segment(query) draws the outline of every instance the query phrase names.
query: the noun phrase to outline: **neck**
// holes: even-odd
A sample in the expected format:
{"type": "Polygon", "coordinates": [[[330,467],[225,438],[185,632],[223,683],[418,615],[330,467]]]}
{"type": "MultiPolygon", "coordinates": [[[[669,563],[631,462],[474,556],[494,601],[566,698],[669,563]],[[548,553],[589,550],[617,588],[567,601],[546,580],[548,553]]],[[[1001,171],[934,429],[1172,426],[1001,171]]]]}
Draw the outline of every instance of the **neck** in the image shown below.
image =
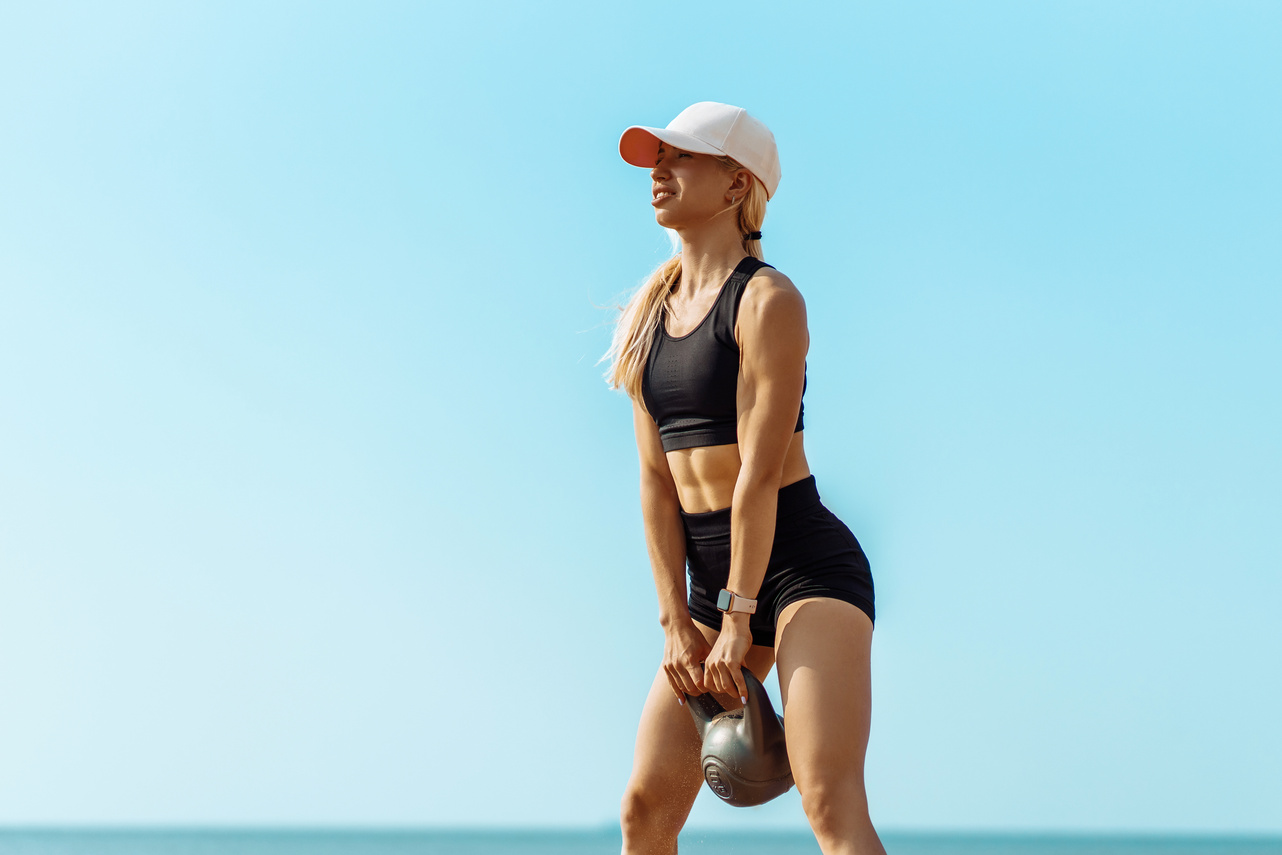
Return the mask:
{"type": "Polygon", "coordinates": [[[715,290],[721,287],[728,275],[748,253],[738,229],[736,216],[718,216],[712,220],[698,225],[677,230],[681,241],[682,281],[680,287],[689,295],[699,294],[705,289],[715,290]]]}

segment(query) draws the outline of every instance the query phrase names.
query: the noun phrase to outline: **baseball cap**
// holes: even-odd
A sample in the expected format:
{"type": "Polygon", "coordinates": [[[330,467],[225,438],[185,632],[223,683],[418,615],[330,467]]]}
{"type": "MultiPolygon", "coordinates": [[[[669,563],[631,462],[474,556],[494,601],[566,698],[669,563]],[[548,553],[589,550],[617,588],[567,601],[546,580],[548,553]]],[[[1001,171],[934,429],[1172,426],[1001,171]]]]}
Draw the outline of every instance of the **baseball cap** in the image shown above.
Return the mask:
{"type": "Polygon", "coordinates": [[[739,107],[711,101],[696,103],[686,108],[664,128],[632,126],[623,131],[619,144],[620,154],[625,161],[636,166],[652,168],[656,162],[659,145],[663,143],[691,152],[729,156],[749,170],[765,187],[768,199],[773,197],[781,176],[780,166],[774,137],[766,125],[739,107]]]}

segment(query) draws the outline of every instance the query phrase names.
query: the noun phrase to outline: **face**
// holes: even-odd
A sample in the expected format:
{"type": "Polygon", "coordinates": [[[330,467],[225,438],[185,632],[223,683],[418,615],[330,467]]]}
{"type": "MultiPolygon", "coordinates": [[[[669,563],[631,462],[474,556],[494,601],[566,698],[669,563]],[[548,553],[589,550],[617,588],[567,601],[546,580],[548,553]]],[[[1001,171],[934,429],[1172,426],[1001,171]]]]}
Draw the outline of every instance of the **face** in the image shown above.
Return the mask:
{"type": "Polygon", "coordinates": [[[705,223],[720,215],[732,215],[733,206],[730,200],[733,195],[740,201],[746,193],[746,189],[735,189],[742,181],[737,174],[746,170],[727,170],[711,155],[694,153],[661,144],[652,173],[652,205],[655,209],[656,221],[665,228],[679,229],[705,223]]]}

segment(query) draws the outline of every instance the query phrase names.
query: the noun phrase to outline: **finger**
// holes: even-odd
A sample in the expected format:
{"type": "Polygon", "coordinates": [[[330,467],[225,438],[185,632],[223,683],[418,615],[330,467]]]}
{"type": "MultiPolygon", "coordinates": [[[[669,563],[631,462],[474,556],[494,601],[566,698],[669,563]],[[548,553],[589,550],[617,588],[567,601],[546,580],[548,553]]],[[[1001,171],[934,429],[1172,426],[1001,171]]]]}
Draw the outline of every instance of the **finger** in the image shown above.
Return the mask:
{"type": "Polygon", "coordinates": [[[680,703],[684,705],[687,694],[691,694],[684,678],[684,673],[678,665],[674,664],[669,664],[664,666],[669,683],[675,695],[680,703]]]}
{"type": "Polygon", "coordinates": [[[707,681],[710,687],[716,691],[722,693],[726,693],[726,681],[723,675],[724,666],[721,662],[711,664],[708,670],[707,681]]]}
{"type": "Polygon", "coordinates": [[[693,689],[687,670],[687,666],[679,661],[674,661],[670,665],[666,666],[669,674],[669,680],[675,690],[682,694],[682,696],[696,694],[700,693],[693,689]]]}
{"type": "Polygon", "coordinates": [[[706,692],[706,676],[701,666],[701,662],[689,666],[686,675],[690,682],[696,689],[691,694],[701,694],[706,692]]]}
{"type": "Polygon", "coordinates": [[[721,690],[726,694],[738,697],[737,688],[734,681],[732,666],[724,666],[720,676],[721,690]]]}
{"type": "Polygon", "coordinates": [[[686,701],[686,694],[684,690],[676,680],[670,680],[670,686],[679,704],[684,705],[686,701]]]}
{"type": "Polygon", "coordinates": [[[736,693],[744,704],[747,705],[747,691],[746,682],[739,667],[735,667],[731,672],[735,688],[738,689],[736,693]]]}

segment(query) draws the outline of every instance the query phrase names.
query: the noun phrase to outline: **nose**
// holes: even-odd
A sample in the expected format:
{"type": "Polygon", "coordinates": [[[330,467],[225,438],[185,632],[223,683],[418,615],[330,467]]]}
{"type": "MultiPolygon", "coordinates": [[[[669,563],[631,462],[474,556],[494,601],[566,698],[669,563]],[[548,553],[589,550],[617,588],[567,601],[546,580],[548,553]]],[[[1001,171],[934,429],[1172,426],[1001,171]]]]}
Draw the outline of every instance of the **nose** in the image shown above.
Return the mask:
{"type": "Polygon", "coordinates": [[[653,180],[659,180],[669,174],[666,168],[666,159],[665,159],[654,166],[649,174],[653,180]]]}

